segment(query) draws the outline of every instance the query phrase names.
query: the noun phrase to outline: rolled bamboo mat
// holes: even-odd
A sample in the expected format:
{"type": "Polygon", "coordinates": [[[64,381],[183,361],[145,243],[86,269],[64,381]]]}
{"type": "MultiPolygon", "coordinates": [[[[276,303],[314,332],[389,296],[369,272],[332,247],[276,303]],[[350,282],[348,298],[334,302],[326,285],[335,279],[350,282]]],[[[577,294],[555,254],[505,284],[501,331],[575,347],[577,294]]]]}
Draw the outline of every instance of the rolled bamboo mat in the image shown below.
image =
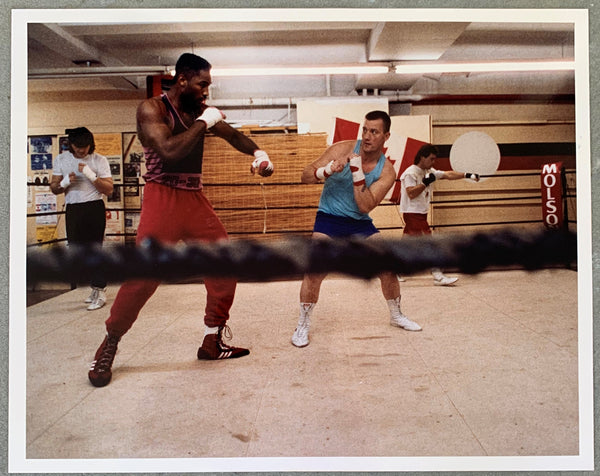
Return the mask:
{"type": "Polygon", "coordinates": [[[274,165],[275,171],[271,177],[262,177],[250,174],[250,166],[252,158],[234,149],[221,139],[214,136],[206,136],[203,166],[203,176],[204,190],[232,238],[238,236],[245,238],[272,238],[291,234],[306,234],[311,232],[322,187],[320,184],[314,185],[301,184],[300,179],[301,173],[305,166],[319,158],[327,147],[325,134],[265,133],[255,134],[248,134],[261,149],[266,151],[274,165]]]}

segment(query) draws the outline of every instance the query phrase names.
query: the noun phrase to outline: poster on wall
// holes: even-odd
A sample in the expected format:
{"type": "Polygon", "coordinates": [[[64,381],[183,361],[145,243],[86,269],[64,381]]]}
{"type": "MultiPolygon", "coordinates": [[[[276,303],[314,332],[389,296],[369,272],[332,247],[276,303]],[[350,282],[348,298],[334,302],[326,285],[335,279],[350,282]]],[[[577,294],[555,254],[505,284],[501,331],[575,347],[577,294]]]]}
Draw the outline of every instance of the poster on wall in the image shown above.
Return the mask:
{"type": "Polygon", "coordinates": [[[137,230],[139,226],[140,213],[136,212],[126,212],[125,217],[125,242],[131,244],[135,243],[136,239],[137,230]]]}
{"type": "Polygon", "coordinates": [[[30,154],[52,154],[52,136],[31,136],[30,139],[30,154]]]}
{"type": "Polygon", "coordinates": [[[51,171],[53,167],[52,142],[52,136],[33,136],[29,138],[30,165],[30,169],[32,172],[32,180],[36,185],[36,191],[42,191],[47,190],[50,180],[51,171]]]}
{"type": "Polygon", "coordinates": [[[121,184],[122,184],[121,163],[121,155],[117,156],[107,156],[113,180],[114,187],[113,188],[113,193],[109,196],[107,196],[107,201],[112,205],[121,207],[123,202],[122,195],[123,194],[121,184]]]}
{"type": "Polygon", "coordinates": [[[137,133],[123,133],[123,175],[125,188],[124,199],[126,208],[139,208],[141,205],[142,187],[139,185],[143,184],[143,176],[146,170],[143,150],[142,146],[137,137],[137,133]]]}
{"type": "Polygon", "coordinates": [[[58,227],[50,225],[46,225],[42,226],[36,226],[36,241],[39,243],[49,242],[58,238],[58,227]]]}
{"type": "Polygon", "coordinates": [[[39,153],[34,153],[30,155],[31,165],[31,169],[34,171],[44,171],[52,169],[52,153],[37,154],[39,153]]]}
{"type": "Polygon", "coordinates": [[[115,186],[113,190],[113,194],[107,197],[107,201],[111,206],[122,207],[122,187],[120,186],[123,182],[121,166],[122,162],[122,154],[121,133],[104,133],[102,134],[94,134],[94,138],[96,146],[96,152],[106,157],[108,161],[115,186]]]}
{"type": "Polygon", "coordinates": [[[35,185],[35,191],[44,191],[48,190],[51,178],[51,170],[32,170],[32,181],[35,185]]]}
{"type": "MultiPolygon", "coordinates": [[[[43,214],[45,213],[57,211],[57,200],[55,195],[50,192],[44,193],[35,193],[35,213],[43,214]]],[[[57,214],[47,215],[36,216],[36,225],[57,225],[57,214]]]]}
{"type": "Polygon", "coordinates": [[[118,210],[106,210],[106,222],[105,237],[104,241],[111,243],[123,243],[123,212],[118,210]]]}
{"type": "Polygon", "coordinates": [[[61,136],[58,138],[59,150],[59,154],[69,150],[69,144],[68,137],[66,136],[61,136]]]}
{"type": "Polygon", "coordinates": [[[118,184],[122,183],[121,164],[121,155],[117,156],[107,156],[107,158],[113,179],[113,184],[118,184]]]}
{"type": "Polygon", "coordinates": [[[29,168],[32,174],[32,181],[36,186],[36,191],[43,191],[47,190],[51,176],[51,171],[53,167],[52,140],[52,136],[33,136],[29,138],[28,148],[29,150],[29,168]]]}
{"type": "Polygon", "coordinates": [[[96,152],[107,157],[114,156],[121,157],[122,153],[121,140],[121,133],[103,133],[101,134],[94,134],[94,138],[96,147],[96,152]]]}

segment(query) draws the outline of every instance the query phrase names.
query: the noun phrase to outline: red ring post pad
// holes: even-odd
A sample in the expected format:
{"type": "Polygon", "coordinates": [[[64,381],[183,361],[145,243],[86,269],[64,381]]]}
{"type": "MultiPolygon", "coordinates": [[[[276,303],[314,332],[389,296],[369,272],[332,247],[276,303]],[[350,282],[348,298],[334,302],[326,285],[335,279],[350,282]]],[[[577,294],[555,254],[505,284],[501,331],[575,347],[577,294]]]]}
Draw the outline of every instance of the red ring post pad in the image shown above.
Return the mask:
{"type": "Polygon", "coordinates": [[[564,169],[563,162],[543,164],[541,175],[542,214],[544,226],[548,229],[563,229],[566,224],[564,219],[563,198],[563,181],[564,169]]]}

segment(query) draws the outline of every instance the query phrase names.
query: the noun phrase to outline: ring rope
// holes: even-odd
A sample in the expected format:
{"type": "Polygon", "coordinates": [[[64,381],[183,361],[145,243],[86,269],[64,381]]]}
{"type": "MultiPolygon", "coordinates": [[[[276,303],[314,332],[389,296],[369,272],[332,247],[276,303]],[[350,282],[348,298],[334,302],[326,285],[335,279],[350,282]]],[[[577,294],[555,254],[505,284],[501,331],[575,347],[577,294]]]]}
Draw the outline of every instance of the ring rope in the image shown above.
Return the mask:
{"type": "Polygon", "coordinates": [[[318,240],[296,236],[278,241],[234,240],[212,243],[165,245],[151,239],[144,240],[139,246],[113,245],[83,245],[56,246],[46,250],[32,249],[27,252],[27,283],[46,282],[88,283],[93,275],[101,273],[111,282],[120,282],[131,279],[152,279],[175,282],[190,278],[213,277],[232,277],[249,281],[266,281],[285,278],[297,278],[307,273],[339,273],[366,279],[374,278],[382,272],[388,271],[407,276],[436,267],[450,269],[469,274],[477,274],[491,267],[517,267],[532,271],[555,266],[570,266],[577,261],[577,238],[574,232],[549,230],[537,232],[526,232],[507,229],[494,232],[482,232],[466,235],[447,235],[412,237],[397,239],[380,238],[367,240],[355,238],[328,240],[318,240]]]}

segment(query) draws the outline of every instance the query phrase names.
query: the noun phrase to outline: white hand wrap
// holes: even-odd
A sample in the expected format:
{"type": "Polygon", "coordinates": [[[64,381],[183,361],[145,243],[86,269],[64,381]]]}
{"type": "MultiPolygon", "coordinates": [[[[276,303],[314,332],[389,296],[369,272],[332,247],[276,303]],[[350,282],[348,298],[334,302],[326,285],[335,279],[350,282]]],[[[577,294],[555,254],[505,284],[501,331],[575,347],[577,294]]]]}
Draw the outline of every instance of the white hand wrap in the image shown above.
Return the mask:
{"type": "Polygon", "coordinates": [[[317,169],[316,169],[314,173],[316,178],[320,180],[324,180],[328,178],[328,177],[332,175],[332,166],[334,162],[333,160],[324,166],[317,169]]]}
{"type": "Polygon", "coordinates": [[[85,165],[83,169],[82,170],[83,175],[88,178],[91,182],[94,182],[97,178],[97,176],[88,165],[85,165]]]}
{"type": "Polygon", "coordinates": [[[199,121],[205,121],[207,129],[211,128],[216,124],[224,119],[225,119],[225,115],[218,109],[214,107],[207,107],[203,112],[196,120],[199,121]]]}
{"type": "Polygon", "coordinates": [[[264,151],[260,150],[256,150],[254,153],[255,160],[252,163],[252,168],[254,171],[258,171],[259,175],[266,177],[270,176],[273,173],[274,167],[272,163],[269,158],[268,154],[264,151]],[[269,164],[265,167],[261,171],[260,166],[262,162],[266,162],[269,164]]]}
{"type": "Polygon", "coordinates": [[[60,184],[59,184],[61,188],[66,189],[71,183],[69,176],[67,175],[61,180],[60,184]]]}
{"type": "Polygon", "coordinates": [[[360,155],[352,155],[349,161],[350,169],[352,173],[353,182],[354,186],[359,186],[365,184],[365,176],[362,169],[362,160],[360,155]]]}

